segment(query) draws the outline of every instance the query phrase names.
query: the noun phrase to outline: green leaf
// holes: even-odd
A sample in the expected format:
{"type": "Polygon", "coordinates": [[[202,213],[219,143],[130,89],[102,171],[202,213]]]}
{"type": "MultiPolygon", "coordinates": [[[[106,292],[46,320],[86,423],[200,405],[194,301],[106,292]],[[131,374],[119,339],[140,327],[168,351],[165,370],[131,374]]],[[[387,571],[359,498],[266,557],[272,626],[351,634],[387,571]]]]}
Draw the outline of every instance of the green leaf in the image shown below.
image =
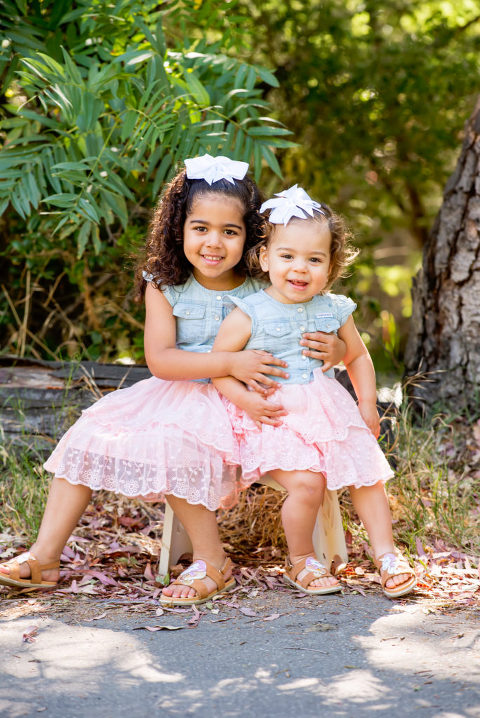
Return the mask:
{"type": "Polygon", "coordinates": [[[86,248],[93,224],[89,221],[85,221],[81,226],[78,232],[77,237],[77,258],[80,259],[83,255],[86,248]]]}
{"type": "Polygon", "coordinates": [[[262,125],[264,126],[249,128],[248,130],[248,134],[253,137],[273,137],[281,135],[289,135],[293,133],[289,130],[282,128],[268,126],[262,125]]]}
{"type": "Polygon", "coordinates": [[[210,97],[206,89],[200,81],[192,71],[186,71],[184,75],[188,88],[191,94],[198,104],[202,106],[206,106],[210,104],[210,97]]]}
{"type": "Polygon", "coordinates": [[[136,123],[138,116],[137,112],[134,110],[128,110],[123,116],[123,120],[121,132],[121,138],[124,143],[131,135],[136,123]]]}
{"type": "Polygon", "coordinates": [[[120,220],[124,228],[126,228],[128,221],[128,212],[125,199],[122,195],[115,194],[105,189],[102,189],[99,194],[120,220]]]}
{"type": "Polygon", "coordinates": [[[156,173],[155,178],[152,189],[152,197],[155,199],[160,187],[164,180],[169,170],[173,163],[170,154],[167,152],[164,156],[156,173]]]}
{"type": "Polygon", "coordinates": [[[66,51],[64,47],[61,48],[64,61],[67,69],[73,81],[80,85],[83,85],[83,79],[81,74],[78,68],[73,61],[70,56],[66,51]]]}
{"type": "Polygon", "coordinates": [[[78,206],[83,216],[85,216],[90,219],[97,224],[101,220],[98,212],[94,205],[93,199],[91,197],[87,200],[85,197],[81,197],[78,201],[78,206]]]}
{"type": "Polygon", "coordinates": [[[267,69],[263,67],[256,65],[255,68],[258,74],[262,80],[271,86],[277,88],[281,86],[274,74],[267,69]]]}
{"type": "Polygon", "coordinates": [[[71,193],[60,193],[58,194],[50,195],[44,198],[43,201],[48,204],[52,204],[55,206],[66,208],[70,208],[74,202],[78,199],[78,195],[71,193]]]}
{"type": "Polygon", "coordinates": [[[283,176],[279,165],[277,159],[274,154],[271,148],[262,143],[261,148],[262,155],[266,161],[268,165],[278,177],[282,178],[283,176]]]}

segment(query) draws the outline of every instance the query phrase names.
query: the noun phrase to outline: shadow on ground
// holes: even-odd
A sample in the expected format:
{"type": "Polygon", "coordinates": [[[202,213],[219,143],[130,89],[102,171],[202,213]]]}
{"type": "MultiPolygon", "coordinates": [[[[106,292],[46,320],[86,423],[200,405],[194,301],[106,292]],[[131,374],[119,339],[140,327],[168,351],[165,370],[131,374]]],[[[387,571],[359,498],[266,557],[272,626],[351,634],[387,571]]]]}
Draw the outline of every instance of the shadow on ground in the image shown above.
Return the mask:
{"type": "Polygon", "coordinates": [[[392,603],[380,596],[340,595],[316,598],[270,593],[244,603],[258,615],[249,617],[222,605],[215,614],[207,610],[195,628],[186,628],[190,614],[155,615],[155,606],[139,612],[138,605],[105,608],[103,603],[81,596],[82,618],[74,611],[50,608],[42,613],[42,599],[15,603],[20,612],[34,613],[0,620],[0,667],[3,677],[0,689],[0,715],[12,718],[44,714],[51,718],[142,718],[149,715],[176,716],[182,715],[235,717],[259,714],[268,718],[276,716],[400,716],[407,714],[448,718],[480,716],[480,625],[476,611],[432,612],[420,602],[392,603]],[[177,625],[181,630],[146,631],[133,628],[177,625]],[[22,635],[37,627],[39,632],[33,643],[23,642],[22,635]]]}

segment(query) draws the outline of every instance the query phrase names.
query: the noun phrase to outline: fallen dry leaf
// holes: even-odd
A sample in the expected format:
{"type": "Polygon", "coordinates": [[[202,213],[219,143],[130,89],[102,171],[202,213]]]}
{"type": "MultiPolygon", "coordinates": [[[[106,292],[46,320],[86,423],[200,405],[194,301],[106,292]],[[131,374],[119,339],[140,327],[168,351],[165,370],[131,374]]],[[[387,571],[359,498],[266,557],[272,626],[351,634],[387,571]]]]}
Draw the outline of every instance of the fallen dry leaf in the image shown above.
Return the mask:
{"type": "Polygon", "coordinates": [[[252,609],[248,607],[240,607],[240,612],[247,616],[251,617],[255,617],[257,616],[257,612],[252,609]]]}
{"type": "Polygon", "coordinates": [[[38,635],[38,626],[34,625],[33,626],[29,626],[23,634],[22,637],[22,641],[24,642],[31,643],[35,642],[38,635]]]}
{"type": "Polygon", "coordinates": [[[172,631],[184,629],[186,627],[184,626],[159,625],[153,626],[143,626],[135,627],[131,630],[146,630],[150,632],[154,632],[164,630],[172,631]]]}

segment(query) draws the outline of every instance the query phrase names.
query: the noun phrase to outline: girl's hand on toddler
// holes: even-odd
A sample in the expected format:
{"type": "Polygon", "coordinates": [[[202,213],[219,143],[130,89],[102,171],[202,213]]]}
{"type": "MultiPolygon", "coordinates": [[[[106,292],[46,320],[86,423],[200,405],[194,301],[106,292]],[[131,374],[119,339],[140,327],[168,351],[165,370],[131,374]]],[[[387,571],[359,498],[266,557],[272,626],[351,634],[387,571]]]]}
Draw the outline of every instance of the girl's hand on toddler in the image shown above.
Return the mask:
{"type": "Polygon", "coordinates": [[[342,361],[346,353],[346,343],[335,334],[331,334],[323,332],[311,332],[303,334],[300,344],[308,348],[302,354],[315,359],[319,359],[323,361],[322,371],[326,372],[334,366],[342,361]]]}
{"type": "Polygon", "coordinates": [[[262,350],[246,350],[232,354],[232,358],[231,375],[255,391],[265,395],[271,394],[279,385],[268,375],[281,376],[288,379],[288,373],[277,367],[286,367],[287,363],[262,350]]]}
{"type": "Polygon", "coordinates": [[[380,423],[378,411],[375,402],[369,401],[359,401],[358,406],[361,415],[363,419],[374,436],[378,438],[380,431],[380,423]]]}
{"type": "Polygon", "coordinates": [[[255,392],[250,392],[245,398],[242,407],[256,424],[259,429],[261,429],[261,424],[268,424],[274,426],[280,426],[282,422],[280,417],[285,416],[287,413],[280,404],[274,404],[255,392]]]}

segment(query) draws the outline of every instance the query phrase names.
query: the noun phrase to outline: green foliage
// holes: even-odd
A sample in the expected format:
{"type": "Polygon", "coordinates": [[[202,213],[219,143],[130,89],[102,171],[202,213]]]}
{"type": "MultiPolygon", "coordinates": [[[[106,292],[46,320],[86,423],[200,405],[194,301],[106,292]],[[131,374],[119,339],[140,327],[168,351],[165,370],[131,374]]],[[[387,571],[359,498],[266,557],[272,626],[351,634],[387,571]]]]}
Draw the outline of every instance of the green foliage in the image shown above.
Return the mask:
{"type": "MultiPolygon", "coordinates": [[[[255,87],[257,80],[272,81],[262,70],[217,53],[208,53],[206,41],[197,43],[195,50],[168,50],[162,28],[162,16],[159,12],[155,23],[138,15],[134,3],[119,3],[125,12],[121,40],[115,34],[107,45],[106,19],[117,22],[115,6],[107,6],[104,11],[112,14],[99,18],[99,30],[103,34],[102,51],[96,55],[75,50],[81,43],[67,49],[63,45],[58,59],[39,49],[20,59],[17,72],[19,85],[10,89],[11,101],[3,107],[6,116],[1,125],[5,133],[5,146],[0,159],[0,212],[6,211],[10,202],[23,220],[41,211],[44,228],[55,233],[62,229],[61,238],[75,234],[79,259],[87,247],[99,254],[103,248],[98,226],[120,224],[125,229],[128,222],[128,202],[135,202],[139,186],[152,202],[162,185],[172,174],[178,161],[187,156],[225,151],[242,160],[255,162],[256,175],[260,173],[262,159],[279,173],[272,147],[293,144],[283,138],[290,132],[259,113],[268,107],[255,87]]],[[[83,24],[83,14],[69,12],[55,21],[67,24],[63,37],[69,38],[71,22],[83,24]]],[[[89,14],[83,33],[84,42],[98,34],[89,14]]],[[[11,29],[9,38],[14,43],[17,36],[11,29]]],[[[25,51],[25,44],[19,44],[19,51],[25,51]]],[[[84,3],[83,11],[86,15],[89,9],[84,3]]]]}
{"type": "MultiPolygon", "coordinates": [[[[54,301],[45,285],[63,274],[57,298],[75,289],[82,294],[83,314],[64,317],[60,322],[71,351],[84,351],[82,333],[89,333],[90,356],[96,359],[104,342],[96,293],[92,285],[138,247],[125,247],[125,238],[140,233],[131,226],[145,228],[148,213],[164,183],[172,177],[183,158],[204,153],[223,153],[251,163],[257,180],[264,165],[280,175],[274,149],[293,146],[289,131],[269,117],[270,105],[262,99],[261,84],[278,85],[272,73],[261,65],[247,63],[223,52],[239,39],[239,26],[224,27],[224,19],[236,3],[192,0],[158,3],[120,1],[114,4],[83,0],[75,4],[47,0],[29,5],[8,0],[0,8],[0,21],[5,29],[0,58],[2,101],[0,108],[0,137],[4,144],[0,158],[0,211],[7,228],[3,250],[9,254],[16,269],[6,279],[13,303],[22,302],[17,290],[25,290],[26,273],[33,271],[36,295],[47,294],[47,305],[54,301]]],[[[38,350],[46,351],[36,340],[46,338],[50,353],[59,351],[46,323],[52,306],[44,306],[33,332],[38,350]]],[[[16,331],[10,335],[10,345],[19,343],[23,320],[18,315],[16,331]]],[[[10,311],[0,314],[0,323],[11,321],[10,311]]]]}
{"type": "Polygon", "coordinates": [[[280,162],[289,182],[299,181],[319,198],[332,203],[347,214],[366,239],[377,241],[394,228],[403,228],[421,245],[425,240],[459,147],[461,130],[473,107],[479,84],[480,19],[476,5],[469,0],[435,0],[419,3],[414,0],[394,0],[386,4],[373,0],[325,0],[318,4],[302,0],[291,3],[268,0],[262,3],[241,0],[241,6],[257,39],[247,57],[251,60],[270,63],[274,67],[280,84],[268,94],[274,103],[278,117],[293,131],[299,147],[284,152],[280,162]]]}

